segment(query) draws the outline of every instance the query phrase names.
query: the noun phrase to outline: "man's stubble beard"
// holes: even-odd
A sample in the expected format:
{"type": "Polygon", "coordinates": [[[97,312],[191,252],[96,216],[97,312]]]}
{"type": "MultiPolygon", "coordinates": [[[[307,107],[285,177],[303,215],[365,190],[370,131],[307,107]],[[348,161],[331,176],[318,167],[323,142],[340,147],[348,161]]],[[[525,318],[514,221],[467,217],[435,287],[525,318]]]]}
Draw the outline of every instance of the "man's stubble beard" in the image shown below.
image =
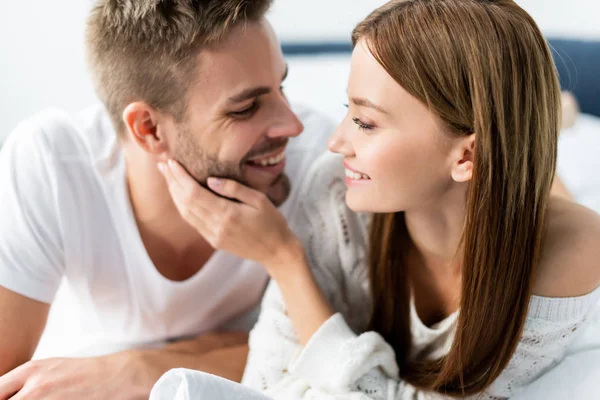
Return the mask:
{"type": "MultiPolygon", "coordinates": [[[[176,149],[173,153],[173,158],[178,161],[196,182],[206,189],[210,190],[207,185],[207,178],[213,177],[233,180],[245,186],[258,190],[261,189],[252,187],[244,176],[242,165],[248,157],[245,157],[240,164],[220,161],[217,156],[209,154],[197,143],[193,139],[189,129],[183,123],[178,126],[176,149]]],[[[281,206],[287,199],[291,191],[291,181],[287,175],[283,172],[272,184],[265,193],[271,202],[277,207],[281,206]]]]}

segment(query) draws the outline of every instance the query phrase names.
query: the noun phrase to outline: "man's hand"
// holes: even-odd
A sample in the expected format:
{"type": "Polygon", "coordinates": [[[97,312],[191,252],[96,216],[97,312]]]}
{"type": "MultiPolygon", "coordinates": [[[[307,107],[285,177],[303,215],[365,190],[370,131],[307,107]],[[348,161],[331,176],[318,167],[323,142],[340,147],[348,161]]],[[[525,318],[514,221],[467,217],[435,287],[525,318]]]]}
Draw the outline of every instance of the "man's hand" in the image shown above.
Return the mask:
{"type": "Polygon", "coordinates": [[[180,367],[200,370],[230,379],[239,381],[244,369],[248,350],[246,333],[219,333],[204,335],[198,338],[174,343],[161,349],[141,350],[134,350],[101,357],[77,359],[59,358],[29,362],[0,377],[0,400],[103,400],[112,399],[127,400],[148,399],[152,386],[167,370],[180,367]]]}
{"type": "Polygon", "coordinates": [[[138,388],[139,392],[134,393],[135,388],[128,387],[132,383],[130,379],[132,372],[125,356],[119,355],[113,355],[104,357],[81,359],[72,359],[60,358],[29,362],[19,367],[0,378],[0,400],[60,400],[76,399],[97,400],[132,398],[143,398],[143,392],[138,388]],[[125,398],[123,395],[125,391],[131,392],[125,398]]]}

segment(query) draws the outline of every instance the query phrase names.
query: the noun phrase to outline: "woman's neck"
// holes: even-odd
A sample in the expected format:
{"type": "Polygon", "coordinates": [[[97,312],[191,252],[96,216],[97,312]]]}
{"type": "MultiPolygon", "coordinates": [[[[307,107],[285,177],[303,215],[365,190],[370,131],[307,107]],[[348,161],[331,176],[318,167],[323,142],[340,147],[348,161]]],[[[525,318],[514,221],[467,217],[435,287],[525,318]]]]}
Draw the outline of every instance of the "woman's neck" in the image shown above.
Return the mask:
{"type": "Polygon", "coordinates": [[[435,207],[429,207],[407,210],[405,214],[406,228],[411,241],[410,247],[414,255],[420,260],[420,264],[433,272],[448,273],[447,268],[460,268],[460,254],[458,253],[466,216],[466,188],[462,186],[456,188],[449,192],[437,201],[435,207]]]}
{"type": "Polygon", "coordinates": [[[417,315],[426,326],[430,326],[444,319],[456,311],[460,307],[462,272],[462,256],[459,248],[464,226],[466,211],[465,190],[457,188],[454,193],[450,193],[436,201],[436,207],[409,210],[405,212],[405,222],[409,240],[405,261],[417,315]]]}

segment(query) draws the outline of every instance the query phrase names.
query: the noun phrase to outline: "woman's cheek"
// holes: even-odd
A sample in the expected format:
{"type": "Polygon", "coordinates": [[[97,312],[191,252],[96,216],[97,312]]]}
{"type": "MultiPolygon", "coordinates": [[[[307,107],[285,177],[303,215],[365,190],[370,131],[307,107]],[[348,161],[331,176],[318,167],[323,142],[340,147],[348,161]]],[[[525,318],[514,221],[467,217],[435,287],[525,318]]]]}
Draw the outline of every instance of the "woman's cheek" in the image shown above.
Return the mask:
{"type": "Polygon", "coordinates": [[[380,180],[385,178],[398,169],[405,157],[402,146],[398,145],[397,140],[394,140],[388,135],[383,134],[377,137],[374,137],[364,144],[363,150],[364,162],[359,164],[370,177],[375,180],[380,180]]]}

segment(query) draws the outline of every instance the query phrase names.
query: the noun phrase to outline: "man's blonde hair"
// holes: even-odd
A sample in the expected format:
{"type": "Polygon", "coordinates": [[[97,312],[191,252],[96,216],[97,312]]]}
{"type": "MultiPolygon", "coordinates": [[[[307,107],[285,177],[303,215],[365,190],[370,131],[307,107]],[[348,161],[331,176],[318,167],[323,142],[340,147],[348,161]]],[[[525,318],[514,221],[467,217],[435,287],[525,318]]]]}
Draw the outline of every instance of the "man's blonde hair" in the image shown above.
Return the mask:
{"type": "Polygon", "coordinates": [[[87,24],[86,41],[88,62],[98,95],[105,105],[118,131],[123,131],[122,112],[127,105],[135,101],[144,101],[156,109],[170,113],[179,121],[184,117],[186,108],[185,96],[193,81],[197,55],[202,48],[219,42],[238,24],[260,20],[270,7],[272,0],[99,0],[93,8],[87,24]]]}

